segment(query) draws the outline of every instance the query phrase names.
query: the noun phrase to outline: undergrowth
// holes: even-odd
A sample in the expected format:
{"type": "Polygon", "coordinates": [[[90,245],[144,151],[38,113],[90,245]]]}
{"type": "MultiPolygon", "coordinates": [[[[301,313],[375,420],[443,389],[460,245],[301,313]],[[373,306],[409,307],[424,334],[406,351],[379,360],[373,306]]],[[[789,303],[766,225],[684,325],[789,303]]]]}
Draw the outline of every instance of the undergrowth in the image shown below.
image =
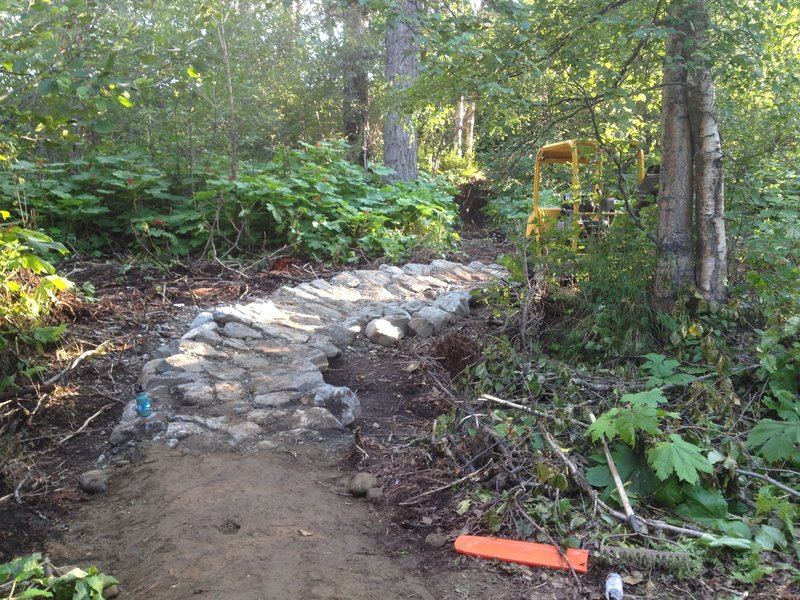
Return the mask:
{"type": "MultiPolygon", "coordinates": [[[[795,587],[800,581],[800,532],[797,528],[800,474],[800,404],[797,399],[800,376],[800,304],[797,211],[786,199],[772,196],[749,206],[752,227],[738,241],[738,256],[731,283],[731,303],[714,306],[687,292],[673,313],[664,314],[650,308],[649,294],[656,252],[649,237],[629,220],[618,217],[603,237],[572,242],[569,231],[553,231],[504,259],[513,279],[485,296],[496,315],[510,316],[502,333],[484,352],[482,360],[463,375],[459,383],[463,402],[436,422],[434,443],[476,476],[478,483],[462,486],[452,505],[475,529],[559,544],[563,547],[585,546],[601,554],[610,538],[626,549],[616,554],[630,558],[667,557],[682,566],[682,576],[696,577],[704,568],[724,563],[732,581],[750,585],[768,576],[795,587]],[[648,524],[649,535],[634,535],[620,494],[602,446],[606,445],[636,517],[648,524]],[[682,557],[691,557],[695,566],[687,570],[682,557]],[[599,501],[609,508],[596,513],[599,501]]],[[[653,218],[644,211],[641,222],[648,228],[653,218]]]]}

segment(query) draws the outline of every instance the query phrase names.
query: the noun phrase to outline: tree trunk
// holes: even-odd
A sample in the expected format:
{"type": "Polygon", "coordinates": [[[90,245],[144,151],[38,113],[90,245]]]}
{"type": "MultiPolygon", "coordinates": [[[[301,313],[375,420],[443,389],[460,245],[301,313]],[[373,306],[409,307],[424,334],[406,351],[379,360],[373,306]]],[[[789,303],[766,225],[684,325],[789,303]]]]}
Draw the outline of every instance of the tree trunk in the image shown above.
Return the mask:
{"type": "MultiPolygon", "coordinates": [[[[415,26],[417,6],[416,0],[401,0],[393,9],[393,18],[385,37],[386,53],[386,77],[390,90],[393,94],[393,101],[397,100],[398,93],[412,84],[418,73],[418,52],[415,26]]],[[[417,161],[417,142],[410,116],[402,116],[394,109],[390,109],[385,117],[384,130],[384,163],[395,171],[397,179],[404,181],[416,180],[418,176],[417,161]]]]}
{"type": "Polygon", "coordinates": [[[658,247],[653,302],[656,307],[666,311],[671,310],[681,288],[694,282],[693,240],[693,186],[691,133],[686,85],[687,79],[687,69],[683,51],[687,27],[685,21],[680,21],[685,14],[684,2],[677,0],[671,4],[671,16],[675,21],[676,30],[667,37],[662,96],[662,139],[657,237],[658,247]]]}
{"type": "Polygon", "coordinates": [[[231,159],[230,168],[230,179],[235,180],[238,176],[238,130],[236,116],[235,100],[233,88],[232,75],[232,70],[228,48],[224,21],[224,17],[217,21],[217,27],[218,35],[222,52],[223,65],[225,69],[227,94],[228,100],[228,122],[227,124],[230,142],[231,159]]]}
{"type": "Polygon", "coordinates": [[[343,50],[344,84],[343,117],[343,131],[346,139],[350,146],[347,159],[366,168],[368,159],[367,143],[368,123],[368,107],[369,103],[365,40],[366,28],[366,18],[362,5],[356,0],[348,0],[344,8],[343,30],[344,34],[343,50]]]}
{"type": "Polygon", "coordinates": [[[457,157],[461,157],[463,152],[463,138],[465,114],[465,100],[464,96],[460,96],[456,107],[455,122],[454,151],[457,157]]]}
{"type": "Polygon", "coordinates": [[[474,98],[468,101],[466,111],[465,119],[466,123],[465,132],[465,152],[468,157],[474,153],[474,142],[475,120],[476,103],[474,98]]]}
{"type": "MultiPolygon", "coordinates": [[[[700,293],[706,300],[721,303],[727,300],[727,250],[724,205],[724,184],[721,141],[714,110],[714,89],[712,75],[701,53],[693,53],[691,63],[695,66],[688,72],[688,103],[693,136],[695,215],[697,233],[696,244],[695,282],[700,293]]],[[[706,42],[706,31],[708,27],[708,16],[703,0],[697,0],[692,16],[691,36],[695,43],[692,48],[702,48],[706,42]]]]}

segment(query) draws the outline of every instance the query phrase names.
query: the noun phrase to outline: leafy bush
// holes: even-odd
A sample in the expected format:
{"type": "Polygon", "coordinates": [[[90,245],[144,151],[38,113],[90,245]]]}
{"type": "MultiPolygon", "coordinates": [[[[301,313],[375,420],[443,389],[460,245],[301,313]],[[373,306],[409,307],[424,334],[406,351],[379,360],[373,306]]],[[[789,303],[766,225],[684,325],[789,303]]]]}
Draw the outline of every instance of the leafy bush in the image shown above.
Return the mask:
{"type": "Polygon", "coordinates": [[[9,600],[19,600],[36,597],[53,598],[60,600],[102,600],[104,589],[119,582],[112,577],[101,573],[93,566],[86,570],[75,568],[59,576],[48,575],[40,553],[35,553],[28,556],[16,559],[4,564],[0,564],[0,584],[6,593],[10,589],[9,600]]]}
{"type": "MultiPolygon", "coordinates": [[[[58,293],[71,287],[71,283],[57,274],[49,259],[67,253],[66,247],[41,233],[23,228],[12,222],[2,223],[10,217],[8,212],[0,210],[0,255],[0,354],[16,340],[39,347],[43,344],[54,341],[64,332],[64,326],[46,327],[44,320],[52,306],[57,300],[58,293]]],[[[0,390],[11,382],[0,363],[0,390]]]]}
{"type": "Polygon", "coordinates": [[[451,231],[457,219],[456,206],[450,201],[450,190],[442,181],[423,176],[416,183],[386,182],[387,169],[376,168],[370,173],[346,160],[344,143],[325,143],[279,152],[262,168],[234,180],[209,170],[203,179],[194,180],[195,195],[184,195],[181,183],[172,182],[141,155],[99,156],[92,159],[50,164],[19,161],[0,178],[0,197],[15,200],[13,208],[31,228],[43,229],[56,239],[85,252],[104,252],[131,246],[154,256],[180,256],[204,250],[222,255],[262,251],[289,245],[297,252],[321,260],[355,262],[364,257],[384,256],[397,261],[419,245],[441,250],[451,248],[457,239],[451,231]]]}

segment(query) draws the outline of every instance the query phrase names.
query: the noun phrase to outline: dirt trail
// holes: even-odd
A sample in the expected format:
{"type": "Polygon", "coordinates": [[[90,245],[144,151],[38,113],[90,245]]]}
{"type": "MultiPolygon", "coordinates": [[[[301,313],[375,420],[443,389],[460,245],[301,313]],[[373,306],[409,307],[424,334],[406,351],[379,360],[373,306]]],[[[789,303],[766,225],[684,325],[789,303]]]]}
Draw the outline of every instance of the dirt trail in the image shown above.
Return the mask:
{"type": "Polygon", "coordinates": [[[457,598],[455,588],[464,581],[427,580],[411,575],[417,568],[411,556],[388,556],[378,542],[385,530],[380,514],[367,503],[344,494],[339,482],[343,473],[330,466],[331,453],[318,447],[299,448],[298,456],[274,454],[186,454],[155,445],[148,450],[146,463],[115,476],[109,494],[84,507],[63,541],[50,548],[53,555],[72,562],[95,562],[121,579],[125,598],[172,599],[193,597],[259,599],[298,599],[457,598]]]}

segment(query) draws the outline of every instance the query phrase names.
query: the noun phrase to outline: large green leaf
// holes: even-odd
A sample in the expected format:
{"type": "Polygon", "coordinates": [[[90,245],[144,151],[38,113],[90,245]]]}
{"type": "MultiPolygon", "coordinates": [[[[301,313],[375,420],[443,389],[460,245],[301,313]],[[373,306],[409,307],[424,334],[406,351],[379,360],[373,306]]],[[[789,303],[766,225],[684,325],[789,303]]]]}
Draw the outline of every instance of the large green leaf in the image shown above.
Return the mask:
{"type": "Polygon", "coordinates": [[[657,476],[663,481],[674,473],[679,479],[694,485],[699,481],[699,472],[709,473],[713,471],[713,466],[703,454],[701,448],[684,440],[678,434],[669,434],[670,441],[664,441],[648,451],[648,461],[655,471],[657,476]]]}
{"type": "Polygon", "coordinates": [[[749,434],[746,444],[750,449],[759,449],[759,454],[769,462],[781,462],[787,460],[796,464],[800,464],[800,421],[777,421],[770,419],[761,419],[749,434]]]}

